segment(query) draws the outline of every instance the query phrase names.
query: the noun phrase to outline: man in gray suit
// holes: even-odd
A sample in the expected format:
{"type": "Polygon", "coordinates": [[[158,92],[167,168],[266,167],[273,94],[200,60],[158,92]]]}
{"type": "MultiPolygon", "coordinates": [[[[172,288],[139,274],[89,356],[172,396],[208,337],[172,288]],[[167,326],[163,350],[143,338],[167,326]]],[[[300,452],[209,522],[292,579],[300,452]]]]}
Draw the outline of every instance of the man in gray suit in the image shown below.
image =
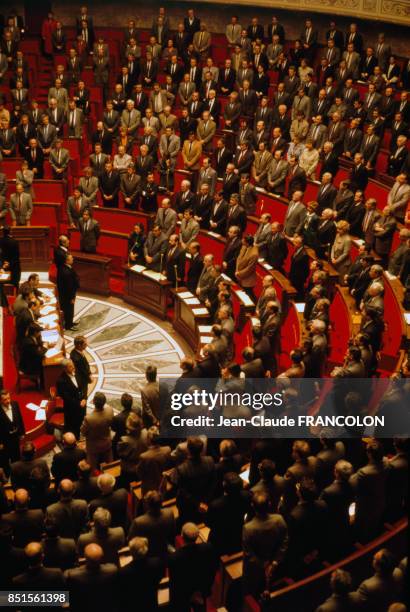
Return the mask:
{"type": "Polygon", "coordinates": [[[180,144],[180,138],[176,135],[171,127],[166,127],[165,132],[160,139],[159,146],[159,150],[161,158],[163,163],[168,159],[170,160],[172,170],[175,168],[177,157],[181,147],[180,144]]]}
{"type": "Polygon", "coordinates": [[[243,577],[245,592],[258,596],[266,588],[266,566],[270,566],[273,572],[283,560],[288,547],[288,532],[286,523],[281,515],[270,513],[270,504],[268,496],[265,492],[258,492],[253,495],[252,506],[255,514],[254,518],[243,525],[242,540],[244,555],[243,577]]]}
{"type": "Polygon", "coordinates": [[[82,557],[86,546],[93,543],[99,544],[102,548],[104,552],[104,563],[112,563],[119,566],[119,556],[118,552],[125,544],[125,535],[122,527],[111,527],[111,514],[109,510],[100,506],[95,511],[92,518],[93,524],[92,529],[87,533],[80,535],[77,545],[79,556],[82,557]]]}
{"type": "Polygon", "coordinates": [[[159,208],[155,219],[154,224],[160,227],[163,233],[167,239],[175,232],[176,225],[178,219],[176,211],[171,208],[171,200],[168,198],[164,198],[161,203],[161,208],[159,208]]]}
{"type": "Polygon", "coordinates": [[[96,205],[96,201],[99,185],[97,177],[93,176],[93,172],[91,166],[84,167],[84,176],[80,177],[79,182],[78,188],[82,196],[90,208],[95,205],[96,205]]]}
{"type": "Polygon", "coordinates": [[[201,302],[205,302],[208,297],[209,291],[213,287],[215,279],[215,275],[214,258],[213,254],[208,254],[203,258],[204,266],[198,281],[198,286],[196,290],[196,294],[198,298],[201,302]]]}
{"type": "Polygon", "coordinates": [[[209,157],[205,157],[202,162],[202,166],[199,171],[198,178],[198,186],[197,193],[199,193],[201,185],[205,183],[209,185],[209,195],[213,198],[216,189],[217,173],[211,166],[211,161],[209,157]]]}
{"type": "Polygon", "coordinates": [[[144,254],[147,268],[160,273],[162,267],[162,263],[167,247],[167,238],[158,225],[154,225],[153,229],[148,234],[148,236],[144,246],[144,254]]]}
{"type": "Polygon", "coordinates": [[[250,183],[249,173],[243,173],[240,178],[239,193],[239,203],[245,210],[248,215],[254,214],[256,209],[256,205],[258,198],[255,186],[250,183]]]}
{"type": "Polygon", "coordinates": [[[258,247],[259,253],[259,257],[265,259],[267,255],[267,247],[269,239],[271,235],[271,216],[268,212],[261,215],[259,224],[254,236],[254,244],[258,247]]]}
{"type": "Polygon", "coordinates": [[[82,130],[84,119],[83,111],[77,108],[75,100],[70,100],[68,106],[67,118],[68,132],[69,137],[81,138],[82,134],[82,130]]]}
{"type": "Polygon", "coordinates": [[[312,119],[312,123],[309,129],[307,136],[307,140],[311,140],[315,149],[321,150],[326,139],[327,130],[326,126],[322,122],[322,115],[315,115],[312,119]]]}
{"type": "Polygon", "coordinates": [[[193,214],[191,209],[186,209],[183,214],[183,218],[181,222],[180,232],[179,235],[180,239],[181,247],[186,250],[191,242],[195,241],[200,229],[199,223],[193,218],[193,214]]]}
{"type": "Polygon", "coordinates": [[[134,164],[130,163],[125,173],[120,176],[120,191],[123,197],[125,207],[129,209],[136,209],[142,187],[142,180],[140,176],[136,174],[134,164]]]}
{"type": "Polygon", "coordinates": [[[296,119],[299,113],[303,112],[305,119],[309,122],[311,111],[311,106],[312,102],[310,98],[306,95],[304,87],[300,87],[293,101],[291,115],[292,120],[296,119]]]}
{"type": "Polygon", "coordinates": [[[134,108],[134,100],[127,100],[126,107],[123,111],[121,115],[121,125],[127,128],[127,133],[133,137],[136,133],[141,121],[141,113],[134,108]]]}
{"type": "Polygon", "coordinates": [[[46,519],[51,519],[56,525],[60,536],[66,538],[72,538],[77,539],[81,532],[85,532],[88,521],[88,509],[86,500],[73,499],[75,488],[74,483],[68,479],[63,479],[60,483],[58,489],[60,496],[60,500],[47,507],[46,514],[46,519]]]}
{"type": "Polygon", "coordinates": [[[29,225],[33,210],[33,205],[31,195],[24,192],[24,186],[20,183],[16,183],[16,192],[10,196],[10,201],[9,208],[12,219],[12,226],[21,225],[29,225]]]}
{"type": "Polygon", "coordinates": [[[67,214],[71,229],[79,226],[79,221],[83,214],[85,210],[89,209],[89,204],[86,198],[82,194],[79,188],[74,188],[73,195],[68,198],[67,203],[67,214]]]}
{"type": "Polygon", "coordinates": [[[403,172],[398,175],[394,184],[388,195],[387,203],[390,207],[394,216],[398,221],[403,223],[407,205],[410,199],[410,186],[408,182],[406,174],[403,172]]]}
{"type": "Polygon", "coordinates": [[[181,104],[184,108],[190,103],[192,95],[196,90],[196,84],[190,80],[190,76],[188,72],[184,76],[183,80],[180,84],[178,90],[178,96],[181,104]]]}
{"type": "Polygon", "coordinates": [[[70,155],[68,150],[63,147],[63,142],[61,139],[57,139],[55,142],[53,147],[50,152],[49,159],[54,179],[59,180],[66,178],[68,166],[70,161],[70,155]]]}
{"type": "Polygon", "coordinates": [[[100,234],[100,227],[97,221],[91,218],[90,212],[88,207],[83,213],[81,218],[79,219],[80,241],[80,250],[87,253],[96,253],[97,245],[100,234]]]}
{"type": "Polygon", "coordinates": [[[268,191],[276,194],[283,195],[285,191],[286,178],[288,173],[289,165],[287,161],[283,157],[283,152],[279,150],[276,150],[272,161],[269,168],[267,176],[267,187],[268,191]]]}
{"type": "Polygon", "coordinates": [[[286,236],[293,237],[295,233],[298,226],[302,225],[307,213],[306,208],[302,201],[303,192],[299,191],[295,191],[289,204],[287,210],[284,221],[284,232],[286,236]]]}

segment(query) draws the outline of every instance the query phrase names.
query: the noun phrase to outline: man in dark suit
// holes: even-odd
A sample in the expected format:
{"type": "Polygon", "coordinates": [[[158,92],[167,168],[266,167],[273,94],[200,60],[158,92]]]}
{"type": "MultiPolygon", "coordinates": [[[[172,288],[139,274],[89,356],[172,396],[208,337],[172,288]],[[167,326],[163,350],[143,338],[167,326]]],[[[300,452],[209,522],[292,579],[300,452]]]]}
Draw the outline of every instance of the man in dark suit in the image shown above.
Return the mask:
{"type": "Polygon", "coordinates": [[[335,198],[337,194],[337,190],[332,183],[333,179],[333,175],[329,172],[325,172],[322,176],[321,184],[317,193],[316,200],[319,206],[319,212],[327,208],[333,209],[333,203],[335,198]]]}
{"type": "Polygon", "coordinates": [[[234,225],[233,225],[228,228],[227,235],[227,239],[223,253],[223,262],[222,264],[225,275],[226,274],[231,278],[235,278],[236,261],[242,246],[240,235],[240,228],[234,225]]]}
{"type": "Polygon", "coordinates": [[[211,545],[207,543],[196,543],[199,535],[198,527],[193,523],[185,523],[182,529],[182,537],[183,545],[170,555],[169,560],[170,584],[170,596],[172,609],[184,612],[189,609],[192,597],[195,593],[199,593],[204,603],[210,594],[217,567],[217,557],[211,545]]]}
{"type": "Polygon", "coordinates": [[[273,222],[271,225],[271,234],[268,239],[267,246],[267,252],[266,261],[276,269],[276,270],[283,271],[283,265],[287,257],[288,251],[287,243],[282,231],[281,225],[277,222],[273,222]]]}
{"type": "Polygon", "coordinates": [[[303,238],[297,234],[293,239],[295,250],[291,258],[289,276],[289,280],[297,292],[296,301],[304,301],[304,287],[309,274],[309,258],[305,250],[303,238]]]}
{"type": "Polygon", "coordinates": [[[29,149],[26,150],[25,154],[25,158],[28,163],[30,170],[33,170],[35,179],[42,179],[44,175],[44,154],[36,139],[32,138],[29,142],[29,149]]]}
{"type": "Polygon", "coordinates": [[[81,533],[85,532],[88,521],[88,507],[85,500],[73,499],[75,488],[74,483],[68,479],[63,479],[60,483],[58,489],[60,500],[48,506],[46,512],[46,520],[50,519],[54,521],[57,527],[59,534],[63,537],[77,539],[81,533]]]}
{"type": "Polygon", "coordinates": [[[289,165],[289,175],[287,198],[291,199],[293,195],[296,191],[304,192],[306,188],[307,180],[305,171],[299,166],[297,156],[291,155],[288,161],[289,165]]]}
{"type": "Polygon", "coordinates": [[[67,570],[65,574],[66,587],[70,592],[70,605],[73,609],[81,612],[92,609],[94,606],[102,612],[110,612],[116,609],[117,602],[117,594],[116,583],[118,570],[115,564],[109,563],[104,563],[104,553],[102,548],[98,544],[92,543],[86,546],[84,550],[85,562],[83,566],[73,569],[67,570]]]}
{"type": "Polygon", "coordinates": [[[6,389],[2,389],[0,393],[0,464],[8,476],[9,470],[9,464],[20,460],[20,442],[25,433],[25,428],[18,402],[11,400],[10,392],[6,389]]]}
{"type": "Polygon", "coordinates": [[[127,512],[128,494],[125,488],[115,489],[116,481],[114,477],[108,473],[102,473],[97,480],[97,485],[100,491],[98,497],[92,500],[89,505],[89,510],[91,517],[96,509],[100,507],[104,508],[110,511],[111,515],[111,526],[116,527],[120,526],[126,529],[128,525],[128,516],[127,512]]]}
{"type": "Polygon", "coordinates": [[[235,172],[235,164],[230,162],[226,165],[226,170],[223,176],[222,193],[227,201],[233,194],[237,194],[239,191],[239,174],[235,172]]]}
{"type": "Polygon", "coordinates": [[[79,221],[80,241],[80,250],[86,253],[96,253],[97,245],[100,234],[100,227],[97,221],[91,218],[89,209],[85,209],[79,221]]]}
{"type": "Polygon", "coordinates": [[[235,193],[230,196],[226,222],[226,231],[232,226],[238,227],[241,234],[245,231],[247,223],[247,217],[246,212],[239,202],[239,195],[235,193]]]}
{"type": "Polygon", "coordinates": [[[56,382],[58,396],[62,398],[63,402],[64,420],[64,430],[67,432],[72,432],[77,439],[79,439],[80,433],[80,428],[85,414],[86,400],[81,397],[81,392],[77,384],[75,376],[75,368],[74,363],[70,360],[64,361],[64,370],[56,382]]]}
{"type": "Polygon", "coordinates": [[[64,314],[64,325],[65,329],[72,329],[73,327],[74,305],[77,291],[80,285],[78,276],[72,267],[73,263],[73,256],[68,252],[64,265],[58,270],[57,277],[57,284],[60,306],[64,314]]]}
{"type": "MultiPolygon", "coordinates": [[[[43,545],[37,541],[32,541],[26,545],[24,552],[28,563],[27,571],[13,578],[13,589],[36,591],[59,592],[63,591],[65,587],[64,576],[62,570],[57,568],[44,567],[43,563],[44,559],[43,545]]],[[[40,610],[46,610],[46,607],[41,606],[35,606],[40,610]]],[[[25,611],[30,609],[23,606],[21,610],[25,611]]]]}
{"type": "Polygon", "coordinates": [[[107,155],[111,155],[112,150],[112,146],[113,134],[106,129],[105,129],[103,121],[97,121],[96,131],[92,135],[91,142],[92,140],[93,147],[97,142],[101,144],[102,152],[107,155]]]}
{"type": "Polygon", "coordinates": [[[334,152],[332,143],[328,142],[324,142],[323,149],[320,154],[321,168],[320,173],[320,177],[322,180],[324,173],[330,173],[334,179],[336,175],[339,167],[339,160],[337,154],[334,152]]]}
{"type": "Polygon", "coordinates": [[[104,206],[112,208],[118,208],[118,197],[120,185],[120,175],[118,171],[114,169],[111,161],[107,161],[105,164],[105,168],[99,180],[101,193],[104,206]]]}
{"type": "Polygon", "coordinates": [[[350,189],[354,192],[358,190],[364,191],[368,185],[369,174],[364,161],[362,153],[359,152],[354,155],[354,164],[350,172],[350,189]]]}
{"type": "Polygon", "coordinates": [[[362,608],[376,612],[380,612],[383,610],[388,610],[392,603],[402,599],[404,594],[403,590],[405,586],[405,578],[400,568],[396,567],[396,558],[390,550],[384,548],[379,550],[374,554],[373,563],[374,575],[362,582],[359,586],[356,592],[359,598],[362,608]]]}
{"type": "Polygon", "coordinates": [[[34,468],[39,468],[47,473],[48,471],[47,463],[42,459],[35,459],[35,452],[36,450],[32,442],[27,442],[22,446],[21,459],[11,464],[10,469],[10,478],[12,486],[14,490],[21,488],[28,490],[30,489],[30,477],[31,473],[34,468]]]}
{"type": "Polygon", "coordinates": [[[222,192],[216,192],[214,197],[214,201],[211,207],[209,222],[209,230],[218,234],[225,235],[226,217],[228,210],[228,204],[225,199],[222,192]]]}
{"type": "Polygon", "coordinates": [[[217,172],[217,177],[223,177],[226,171],[227,165],[232,161],[233,155],[232,151],[226,147],[225,138],[219,138],[217,143],[214,160],[215,164],[215,168],[217,172]]]}
{"type": "Polygon", "coordinates": [[[54,249],[54,263],[58,271],[59,268],[64,265],[68,253],[69,243],[69,238],[65,235],[61,235],[58,240],[58,245],[54,249]]]}
{"type": "Polygon", "coordinates": [[[200,253],[200,244],[195,241],[190,243],[188,249],[191,257],[187,274],[187,287],[191,292],[195,294],[198,285],[199,279],[202,273],[203,267],[203,259],[200,253]]]}
{"type": "Polygon", "coordinates": [[[210,456],[202,454],[203,448],[203,441],[197,437],[188,438],[187,446],[188,456],[176,469],[172,477],[172,481],[176,487],[177,491],[177,505],[180,515],[180,523],[183,524],[187,521],[197,519],[201,502],[209,502],[212,498],[215,485],[215,477],[216,477],[214,460],[210,456]]]}
{"type": "Polygon", "coordinates": [[[65,477],[75,482],[78,478],[78,463],[86,458],[86,454],[85,451],[77,446],[77,441],[73,433],[67,431],[63,436],[63,449],[59,452],[54,454],[51,467],[51,472],[55,480],[55,485],[57,488],[59,484],[65,477]]]}
{"type": "Polygon", "coordinates": [[[177,234],[172,234],[169,238],[167,250],[166,249],[163,264],[163,272],[169,282],[171,282],[173,287],[177,286],[184,286],[186,251],[179,247],[179,238],[177,234]]]}
{"type": "Polygon", "coordinates": [[[164,567],[162,561],[157,557],[148,556],[148,539],[144,537],[135,537],[129,541],[129,547],[132,559],[129,563],[120,568],[117,581],[120,600],[120,607],[123,612],[133,612],[135,608],[135,593],[138,592],[138,602],[142,610],[154,612],[158,610],[157,596],[159,584],[164,572],[164,567]]]}
{"type": "Polygon", "coordinates": [[[322,490],[320,497],[327,505],[331,522],[338,525],[338,530],[332,534],[332,546],[329,552],[334,559],[339,559],[342,555],[347,553],[352,543],[352,536],[350,526],[349,507],[354,498],[353,490],[349,482],[349,480],[353,472],[353,467],[348,461],[341,459],[336,464],[334,470],[334,481],[322,490]]]}
{"type": "Polygon", "coordinates": [[[8,261],[8,269],[11,275],[10,279],[10,283],[17,287],[20,282],[21,271],[19,242],[12,236],[10,227],[4,225],[2,235],[0,239],[0,258],[3,264],[8,261]]]}
{"type": "Polygon", "coordinates": [[[2,516],[2,523],[12,529],[13,535],[13,542],[16,547],[22,548],[34,540],[40,540],[42,535],[44,522],[44,515],[42,510],[38,509],[29,509],[30,498],[27,489],[20,488],[16,490],[14,498],[14,510],[2,516]]]}
{"type": "Polygon", "coordinates": [[[70,354],[70,358],[73,362],[75,367],[75,375],[77,383],[81,393],[82,399],[87,399],[88,393],[88,386],[91,382],[91,372],[89,364],[84,352],[87,347],[87,339],[83,336],[76,336],[74,339],[74,347],[70,354]]]}
{"type": "Polygon", "coordinates": [[[184,26],[184,31],[187,38],[187,42],[192,42],[195,33],[200,30],[200,19],[195,16],[193,9],[188,9],[187,16],[185,17],[183,22],[184,26]]]}

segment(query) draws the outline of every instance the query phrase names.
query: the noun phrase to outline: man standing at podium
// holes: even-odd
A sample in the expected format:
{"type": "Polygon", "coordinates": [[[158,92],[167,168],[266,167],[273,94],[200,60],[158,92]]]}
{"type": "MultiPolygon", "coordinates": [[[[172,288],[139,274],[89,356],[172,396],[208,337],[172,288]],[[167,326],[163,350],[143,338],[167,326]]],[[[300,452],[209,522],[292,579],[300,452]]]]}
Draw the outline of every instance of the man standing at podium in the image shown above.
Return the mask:
{"type": "Polygon", "coordinates": [[[64,328],[67,330],[73,330],[75,326],[73,322],[74,312],[74,306],[77,292],[80,286],[78,274],[72,269],[73,261],[73,256],[69,253],[68,253],[64,264],[58,268],[57,275],[57,284],[60,307],[64,315],[64,328]]]}
{"type": "Polygon", "coordinates": [[[172,234],[169,239],[167,248],[164,259],[163,272],[169,282],[171,282],[173,287],[178,286],[183,286],[184,282],[185,268],[186,253],[179,245],[179,238],[177,234],[172,234]]]}
{"type": "Polygon", "coordinates": [[[144,248],[144,255],[147,268],[157,272],[160,272],[163,268],[163,264],[167,247],[167,240],[165,235],[159,226],[155,225],[148,235],[144,248]]]}

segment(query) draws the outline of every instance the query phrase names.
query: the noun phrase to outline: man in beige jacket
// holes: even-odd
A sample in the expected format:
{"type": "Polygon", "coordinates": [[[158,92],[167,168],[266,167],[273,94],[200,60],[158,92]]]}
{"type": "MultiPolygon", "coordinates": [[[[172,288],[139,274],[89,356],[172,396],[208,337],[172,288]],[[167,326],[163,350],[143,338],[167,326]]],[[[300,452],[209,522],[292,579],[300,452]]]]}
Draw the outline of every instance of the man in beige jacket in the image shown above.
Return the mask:
{"type": "Polygon", "coordinates": [[[112,462],[111,425],[114,416],[112,408],[106,404],[106,398],[103,393],[97,392],[93,398],[94,410],[84,417],[81,427],[81,435],[85,437],[86,443],[87,460],[92,469],[98,469],[101,462],[112,462]]]}
{"type": "Polygon", "coordinates": [[[259,255],[258,247],[254,245],[254,239],[252,235],[243,236],[241,249],[237,259],[236,266],[235,275],[243,290],[247,293],[254,303],[256,303],[256,299],[253,291],[257,282],[256,267],[259,255]]]}

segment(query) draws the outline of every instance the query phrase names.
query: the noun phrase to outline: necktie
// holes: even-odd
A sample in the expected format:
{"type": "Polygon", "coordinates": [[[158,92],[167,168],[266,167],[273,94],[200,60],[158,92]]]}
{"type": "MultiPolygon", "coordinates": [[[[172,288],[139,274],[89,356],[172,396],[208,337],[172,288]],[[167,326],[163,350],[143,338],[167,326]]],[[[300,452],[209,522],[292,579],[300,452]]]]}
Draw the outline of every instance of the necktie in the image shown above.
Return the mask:
{"type": "Polygon", "coordinates": [[[21,208],[21,194],[19,194],[18,197],[18,211],[20,214],[21,208]]]}

